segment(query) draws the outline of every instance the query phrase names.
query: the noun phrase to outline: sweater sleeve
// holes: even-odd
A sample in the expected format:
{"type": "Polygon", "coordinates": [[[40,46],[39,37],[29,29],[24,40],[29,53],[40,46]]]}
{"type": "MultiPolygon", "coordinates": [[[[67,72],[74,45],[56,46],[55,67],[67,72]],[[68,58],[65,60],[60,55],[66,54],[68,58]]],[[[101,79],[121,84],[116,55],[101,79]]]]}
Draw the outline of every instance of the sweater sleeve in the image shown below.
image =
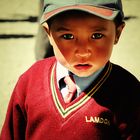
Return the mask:
{"type": "Polygon", "coordinates": [[[9,103],[7,112],[4,124],[3,125],[2,132],[1,130],[0,140],[25,140],[25,136],[26,122],[26,115],[24,107],[24,98],[23,93],[24,95],[24,89],[25,83],[22,79],[22,82],[19,81],[21,81],[21,77],[17,84],[13,92],[9,103]]]}
{"type": "MultiPolygon", "coordinates": [[[[52,58],[51,58],[43,60],[37,62],[33,65],[25,72],[21,75],[17,83],[11,96],[4,124],[3,125],[2,130],[0,136],[0,140],[24,140],[28,137],[31,138],[28,136],[27,135],[27,127],[29,120],[28,116],[30,116],[29,112],[28,103],[30,94],[31,96],[31,91],[35,89],[34,88],[39,86],[38,84],[39,82],[37,81],[41,81],[41,85],[44,78],[44,72],[48,71],[55,62],[56,61],[54,57],[52,58]]],[[[32,97],[30,101],[35,100],[32,97]]]]}

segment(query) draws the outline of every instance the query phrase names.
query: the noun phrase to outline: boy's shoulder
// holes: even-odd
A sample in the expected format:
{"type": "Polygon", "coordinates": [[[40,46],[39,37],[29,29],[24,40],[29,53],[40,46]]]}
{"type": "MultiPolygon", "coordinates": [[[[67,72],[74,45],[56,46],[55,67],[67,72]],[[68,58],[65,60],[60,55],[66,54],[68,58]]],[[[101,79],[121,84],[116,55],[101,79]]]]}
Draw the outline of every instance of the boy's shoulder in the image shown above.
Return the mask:
{"type": "Polygon", "coordinates": [[[33,64],[27,71],[33,70],[32,71],[37,70],[41,70],[45,68],[46,68],[50,69],[48,68],[52,67],[52,64],[53,66],[56,61],[55,57],[48,57],[50,58],[46,58],[38,61],[33,64]]]}
{"type": "Polygon", "coordinates": [[[45,72],[47,76],[47,74],[49,74],[52,68],[56,62],[56,61],[55,57],[51,57],[49,58],[45,58],[47,59],[40,60],[34,63],[28,70],[23,73],[20,77],[36,77],[43,76],[45,72]]]}
{"type": "Polygon", "coordinates": [[[47,67],[51,67],[56,61],[56,58],[54,57],[48,57],[50,58],[46,58],[38,61],[33,64],[30,68],[30,69],[39,68],[43,68],[47,66],[47,67]]]}
{"type": "Polygon", "coordinates": [[[116,87],[119,87],[117,88],[121,87],[123,90],[123,88],[126,89],[130,89],[132,87],[134,90],[134,87],[140,91],[140,82],[136,76],[134,76],[131,72],[119,65],[111,63],[112,64],[112,68],[111,72],[110,77],[108,80],[113,82],[110,83],[114,84],[115,82],[116,87]]]}
{"type": "Polygon", "coordinates": [[[122,79],[126,78],[127,79],[134,79],[138,80],[132,73],[125,68],[119,65],[112,63],[111,62],[112,66],[112,72],[114,76],[119,78],[122,79]]]}

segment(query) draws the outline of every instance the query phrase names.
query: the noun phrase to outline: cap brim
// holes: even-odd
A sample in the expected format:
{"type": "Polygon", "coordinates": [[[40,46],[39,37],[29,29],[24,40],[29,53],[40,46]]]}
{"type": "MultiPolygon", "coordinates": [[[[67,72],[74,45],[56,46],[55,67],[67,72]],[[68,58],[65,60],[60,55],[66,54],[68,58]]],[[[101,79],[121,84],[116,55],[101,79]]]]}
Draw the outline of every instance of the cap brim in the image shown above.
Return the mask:
{"type": "Polygon", "coordinates": [[[100,17],[104,19],[111,20],[112,20],[116,17],[119,12],[119,11],[111,9],[108,9],[104,7],[98,7],[90,5],[79,5],[65,6],[58,8],[56,5],[55,9],[53,4],[53,6],[54,10],[50,11],[48,10],[44,11],[44,12],[41,18],[40,23],[42,24],[47,21],[47,20],[60,13],[72,10],[79,10],[81,11],[90,13],[100,17]]]}

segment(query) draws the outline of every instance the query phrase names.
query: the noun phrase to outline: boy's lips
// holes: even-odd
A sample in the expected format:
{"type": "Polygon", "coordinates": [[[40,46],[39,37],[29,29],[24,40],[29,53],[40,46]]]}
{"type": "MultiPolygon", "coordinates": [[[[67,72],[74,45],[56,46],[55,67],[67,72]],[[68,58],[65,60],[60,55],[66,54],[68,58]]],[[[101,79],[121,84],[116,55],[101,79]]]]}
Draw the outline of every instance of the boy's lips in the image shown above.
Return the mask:
{"type": "Polygon", "coordinates": [[[80,70],[87,70],[91,68],[93,66],[89,64],[78,64],[74,66],[75,69],[80,70]]]}

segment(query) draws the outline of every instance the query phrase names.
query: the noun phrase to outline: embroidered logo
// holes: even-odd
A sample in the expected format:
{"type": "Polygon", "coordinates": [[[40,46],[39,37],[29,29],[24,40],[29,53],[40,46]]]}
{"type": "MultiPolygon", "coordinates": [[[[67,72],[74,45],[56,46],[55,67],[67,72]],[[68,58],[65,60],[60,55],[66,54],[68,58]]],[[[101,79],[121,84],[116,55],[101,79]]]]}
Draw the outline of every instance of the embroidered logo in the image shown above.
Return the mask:
{"type": "Polygon", "coordinates": [[[94,116],[96,117],[90,116],[85,116],[85,122],[88,123],[97,123],[104,124],[110,126],[110,120],[109,120],[106,118],[98,117],[94,116]]]}

